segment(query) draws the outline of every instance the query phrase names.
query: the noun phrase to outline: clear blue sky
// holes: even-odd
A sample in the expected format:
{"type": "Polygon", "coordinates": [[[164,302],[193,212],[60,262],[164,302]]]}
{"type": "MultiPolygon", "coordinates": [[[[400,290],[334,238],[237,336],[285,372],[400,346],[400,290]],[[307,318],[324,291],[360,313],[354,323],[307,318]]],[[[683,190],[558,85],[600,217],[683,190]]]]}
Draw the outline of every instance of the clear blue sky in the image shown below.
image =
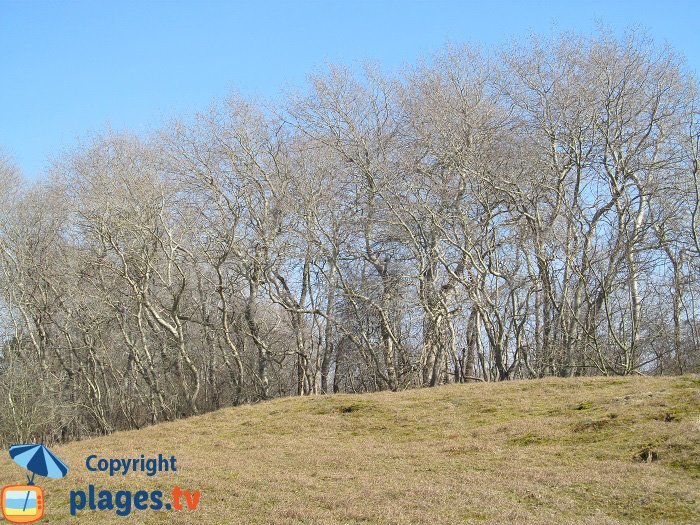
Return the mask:
{"type": "Polygon", "coordinates": [[[306,76],[330,62],[356,63],[367,58],[391,70],[440,49],[447,42],[471,42],[491,46],[536,32],[547,36],[569,30],[592,34],[600,24],[620,32],[631,26],[644,26],[659,43],[668,42],[687,58],[690,69],[700,72],[700,1],[585,1],[581,2],[475,1],[289,1],[285,2],[245,1],[108,0],[74,1],[0,0],[0,146],[12,156],[28,178],[41,177],[48,160],[107,127],[146,133],[173,117],[202,110],[234,89],[248,96],[275,97],[287,89],[302,85],[306,76]]]}

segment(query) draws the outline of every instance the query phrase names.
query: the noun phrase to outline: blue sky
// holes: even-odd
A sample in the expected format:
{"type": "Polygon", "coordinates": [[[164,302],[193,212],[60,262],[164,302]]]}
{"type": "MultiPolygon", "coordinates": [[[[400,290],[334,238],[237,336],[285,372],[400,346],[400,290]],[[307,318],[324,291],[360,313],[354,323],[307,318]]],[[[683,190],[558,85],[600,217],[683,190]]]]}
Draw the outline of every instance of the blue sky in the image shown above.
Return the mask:
{"type": "Polygon", "coordinates": [[[285,2],[245,1],[112,0],[74,1],[0,0],[0,144],[29,178],[42,177],[49,160],[106,128],[127,129],[144,134],[163,125],[169,119],[203,110],[235,89],[247,96],[273,98],[303,83],[306,76],[330,63],[355,63],[368,59],[391,71],[440,49],[448,42],[468,42],[491,46],[536,33],[548,36],[571,29],[588,35],[602,24],[617,32],[636,26],[646,28],[659,43],[667,42],[687,58],[689,68],[700,72],[700,2],[682,1],[495,2],[483,1],[291,1],[285,2]]]}

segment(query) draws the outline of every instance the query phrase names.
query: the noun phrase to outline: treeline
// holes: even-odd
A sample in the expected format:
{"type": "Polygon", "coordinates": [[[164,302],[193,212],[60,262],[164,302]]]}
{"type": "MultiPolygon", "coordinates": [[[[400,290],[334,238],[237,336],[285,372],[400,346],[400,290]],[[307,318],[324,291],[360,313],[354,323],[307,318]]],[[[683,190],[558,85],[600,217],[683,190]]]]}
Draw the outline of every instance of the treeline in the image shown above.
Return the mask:
{"type": "Polygon", "coordinates": [[[3,442],[64,440],[169,420],[226,406],[281,396],[402,389],[447,383],[555,376],[682,373],[700,370],[698,303],[700,299],[699,110],[696,81],[672,52],[636,36],[620,40],[604,35],[589,40],[563,34],[557,41],[487,53],[456,47],[397,75],[337,68],[311,79],[307,92],[268,107],[235,97],[194,118],[176,122],[147,139],[110,132],[55,162],[45,180],[25,185],[7,158],[1,162],[0,241],[3,340],[0,375],[0,428],[3,442]]]}

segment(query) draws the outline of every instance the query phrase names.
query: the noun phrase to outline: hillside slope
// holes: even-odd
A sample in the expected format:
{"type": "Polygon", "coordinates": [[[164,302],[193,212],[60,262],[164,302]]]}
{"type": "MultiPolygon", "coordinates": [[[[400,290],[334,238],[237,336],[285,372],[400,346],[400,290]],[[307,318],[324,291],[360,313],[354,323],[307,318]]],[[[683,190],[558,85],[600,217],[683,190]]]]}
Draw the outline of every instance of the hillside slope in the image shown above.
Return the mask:
{"type": "MultiPolygon", "coordinates": [[[[700,376],[671,378],[596,378],[459,385],[403,392],[285,399],[227,409],[203,416],[52,448],[72,469],[65,480],[37,480],[46,492],[46,516],[41,523],[238,523],[283,524],[590,523],[700,523],[700,376]],[[77,518],[69,515],[70,490],[86,490],[91,483],[99,490],[162,490],[168,493],[173,486],[202,491],[197,511],[133,511],[127,518],[110,511],[80,511],[77,518]],[[151,478],[140,472],[110,477],[108,473],[86,471],[85,457],[116,458],[158,455],[176,455],[178,472],[159,473],[151,478]]],[[[5,453],[0,461],[0,483],[22,483],[24,473],[5,453]]]]}

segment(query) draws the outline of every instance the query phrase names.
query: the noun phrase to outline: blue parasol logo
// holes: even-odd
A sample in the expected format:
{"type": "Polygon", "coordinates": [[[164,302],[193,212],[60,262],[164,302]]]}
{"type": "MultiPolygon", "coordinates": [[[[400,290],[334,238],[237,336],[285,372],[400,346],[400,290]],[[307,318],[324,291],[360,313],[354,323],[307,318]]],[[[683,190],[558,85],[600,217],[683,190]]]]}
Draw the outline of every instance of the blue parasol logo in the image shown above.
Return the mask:
{"type": "Polygon", "coordinates": [[[31,480],[27,474],[28,485],[33,485],[34,475],[38,475],[51,478],[61,478],[67,475],[68,469],[67,465],[51,452],[42,444],[34,445],[15,445],[10,447],[9,453],[12,459],[20,466],[32,472],[31,480]]]}
{"type": "Polygon", "coordinates": [[[35,475],[52,478],[63,478],[68,472],[68,466],[42,444],[12,445],[9,452],[12,459],[19,465],[32,473],[31,477],[27,474],[27,485],[14,485],[3,487],[0,499],[0,504],[4,518],[11,523],[33,523],[40,520],[44,513],[44,499],[43,490],[34,484],[35,475]]]}

